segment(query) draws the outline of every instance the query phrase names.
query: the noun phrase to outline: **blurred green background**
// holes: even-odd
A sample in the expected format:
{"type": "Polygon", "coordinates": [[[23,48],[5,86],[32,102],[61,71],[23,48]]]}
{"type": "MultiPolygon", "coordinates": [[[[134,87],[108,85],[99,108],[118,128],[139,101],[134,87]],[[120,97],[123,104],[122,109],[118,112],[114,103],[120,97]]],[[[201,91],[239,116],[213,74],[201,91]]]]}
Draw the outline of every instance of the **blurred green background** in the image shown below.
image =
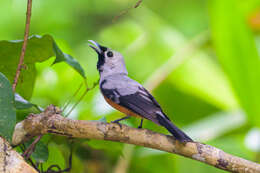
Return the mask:
{"type": "MultiPolygon", "coordinates": [[[[124,55],[126,63],[130,76],[146,86],[154,95],[169,117],[195,140],[215,146],[227,152],[256,162],[260,162],[260,66],[259,62],[260,40],[259,34],[260,28],[260,0],[166,0],[162,1],[150,0],[145,0],[136,8],[132,8],[137,1],[103,0],[76,0],[72,1],[56,0],[34,0],[33,5],[30,35],[34,34],[41,35],[48,34],[52,35],[62,50],[76,58],[83,67],[86,73],[88,84],[92,85],[99,77],[96,67],[97,57],[96,53],[88,47],[87,40],[93,40],[120,52],[124,55]]],[[[225,172],[201,163],[175,155],[146,148],[105,141],[87,140],[75,140],[73,144],[73,159],[71,172],[107,173],[148,172],[152,173],[175,172],[182,173],[225,172]]],[[[61,63],[51,66],[54,57],[44,62],[36,64],[37,78],[32,97],[30,101],[43,107],[52,104],[62,107],[71,97],[83,80],[79,74],[65,63],[61,63]]],[[[26,6],[27,0],[1,0],[0,23],[0,40],[12,40],[23,39],[26,6]]],[[[122,117],[121,113],[115,111],[106,104],[100,94],[98,87],[90,91],[69,116],[68,118],[86,120],[99,120],[105,117],[109,121],[122,117]]],[[[43,164],[45,168],[53,164],[57,164],[64,168],[68,167],[68,157],[71,145],[69,140],[65,138],[47,135],[49,155],[47,163],[43,164]]],[[[143,127],[162,133],[169,134],[166,130],[145,120],[143,127]]],[[[134,127],[138,126],[139,120],[133,119],[122,122],[134,127]]],[[[29,110],[18,113],[18,119],[22,120],[29,110]]],[[[78,96],[72,100],[69,108],[78,100],[78,96]]]]}

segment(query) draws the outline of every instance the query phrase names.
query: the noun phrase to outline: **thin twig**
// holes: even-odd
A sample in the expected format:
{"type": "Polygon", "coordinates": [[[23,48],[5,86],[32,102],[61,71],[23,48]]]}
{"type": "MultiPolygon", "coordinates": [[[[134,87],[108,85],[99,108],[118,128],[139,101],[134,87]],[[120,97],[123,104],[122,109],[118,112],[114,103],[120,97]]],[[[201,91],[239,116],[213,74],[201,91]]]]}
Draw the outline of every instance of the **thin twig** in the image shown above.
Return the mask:
{"type": "Polygon", "coordinates": [[[71,99],[68,99],[67,103],[65,103],[64,107],[61,109],[63,113],[72,100],[79,92],[83,85],[83,84],[82,82],[78,88],[70,98],[71,99]]]}
{"type": "Polygon", "coordinates": [[[37,143],[39,142],[43,135],[39,135],[32,143],[25,151],[22,155],[27,161],[30,157],[30,156],[34,150],[37,143]]]}
{"type": "Polygon", "coordinates": [[[114,17],[112,21],[113,23],[117,21],[119,18],[128,13],[131,9],[139,7],[143,0],[138,0],[137,3],[135,3],[132,7],[128,7],[128,8],[120,12],[120,14],[114,17]]]}
{"type": "MultiPolygon", "coordinates": [[[[28,160],[32,167],[38,171],[39,173],[39,169],[38,168],[34,163],[31,158],[26,159],[28,160]]],[[[22,152],[25,152],[25,144],[24,143],[20,145],[20,150],[21,148],[22,152]]]]}
{"type": "Polygon", "coordinates": [[[139,7],[143,0],[138,0],[138,2],[134,5],[134,9],[135,8],[139,7]]]}
{"type": "Polygon", "coordinates": [[[27,4],[26,21],[24,36],[24,41],[22,46],[21,55],[20,53],[20,58],[16,72],[16,73],[12,87],[14,93],[18,82],[18,81],[23,65],[25,55],[27,44],[29,33],[30,26],[31,14],[32,4],[32,0],[28,0],[27,4]]]}
{"type": "Polygon", "coordinates": [[[69,117],[68,116],[74,109],[82,100],[89,91],[93,89],[98,85],[99,81],[98,79],[98,81],[94,83],[92,87],[88,88],[86,88],[86,89],[82,95],[79,99],[72,107],[69,112],[65,115],[65,117],[69,117]]]}

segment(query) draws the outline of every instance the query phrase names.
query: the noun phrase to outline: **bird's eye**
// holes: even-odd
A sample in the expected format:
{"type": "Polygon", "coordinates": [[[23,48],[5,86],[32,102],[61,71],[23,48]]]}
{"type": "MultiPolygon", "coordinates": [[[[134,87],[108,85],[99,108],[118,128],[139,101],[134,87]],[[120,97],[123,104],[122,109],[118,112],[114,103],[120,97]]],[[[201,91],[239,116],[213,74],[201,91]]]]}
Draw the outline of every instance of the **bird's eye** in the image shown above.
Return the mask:
{"type": "Polygon", "coordinates": [[[110,51],[108,51],[107,54],[108,57],[113,57],[113,53],[110,51]]]}

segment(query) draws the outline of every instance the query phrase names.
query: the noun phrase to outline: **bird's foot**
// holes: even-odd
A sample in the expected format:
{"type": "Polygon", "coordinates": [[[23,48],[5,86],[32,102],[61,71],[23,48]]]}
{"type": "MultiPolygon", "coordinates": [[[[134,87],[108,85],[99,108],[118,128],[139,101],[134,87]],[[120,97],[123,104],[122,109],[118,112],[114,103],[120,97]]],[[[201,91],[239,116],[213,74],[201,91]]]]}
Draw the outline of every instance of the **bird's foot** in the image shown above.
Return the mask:
{"type": "Polygon", "coordinates": [[[126,119],[130,118],[130,116],[127,116],[123,117],[123,118],[112,121],[110,122],[113,123],[117,123],[120,127],[121,129],[122,127],[122,126],[119,122],[126,119]]]}
{"type": "Polygon", "coordinates": [[[122,128],[122,124],[117,121],[111,121],[111,123],[115,123],[119,125],[120,127],[121,128],[122,128]]]}

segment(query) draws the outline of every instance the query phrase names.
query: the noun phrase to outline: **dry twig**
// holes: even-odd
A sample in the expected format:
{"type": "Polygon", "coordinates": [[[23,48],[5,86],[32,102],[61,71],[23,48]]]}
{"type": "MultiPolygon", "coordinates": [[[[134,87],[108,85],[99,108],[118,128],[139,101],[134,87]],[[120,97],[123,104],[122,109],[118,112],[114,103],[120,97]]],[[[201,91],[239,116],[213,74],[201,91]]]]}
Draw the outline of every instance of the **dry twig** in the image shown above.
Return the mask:
{"type": "Polygon", "coordinates": [[[136,8],[140,6],[143,0],[139,0],[134,4],[135,5],[126,9],[121,12],[120,13],[119,15],[115,16],[113,20],[112,19],[113,24],[115,22],[121,17],[129,12],[132,8],[136,8]]]}
{"type": "Polygon", "coordinates": [[[23,65],[25,55],[27,44],[28,39],[29,35],[30,23],[31,17],[32,1],[33,0],[28,0],[27,4],[26,21],[24,36],[24,41],[23,43],[21,52],[19,61],[15,76],[14,81],[12,87],[14,93],[18,82],[18,81],[23,65]]]}
{"type": "Polygon", "coordinates": [[[35,148],[37,143],[39,142],[43,135],[41,135],[37,136],[37,137],[32,143],[24,152],[22,155],[27,161],[33,152],[35,148]]]}

